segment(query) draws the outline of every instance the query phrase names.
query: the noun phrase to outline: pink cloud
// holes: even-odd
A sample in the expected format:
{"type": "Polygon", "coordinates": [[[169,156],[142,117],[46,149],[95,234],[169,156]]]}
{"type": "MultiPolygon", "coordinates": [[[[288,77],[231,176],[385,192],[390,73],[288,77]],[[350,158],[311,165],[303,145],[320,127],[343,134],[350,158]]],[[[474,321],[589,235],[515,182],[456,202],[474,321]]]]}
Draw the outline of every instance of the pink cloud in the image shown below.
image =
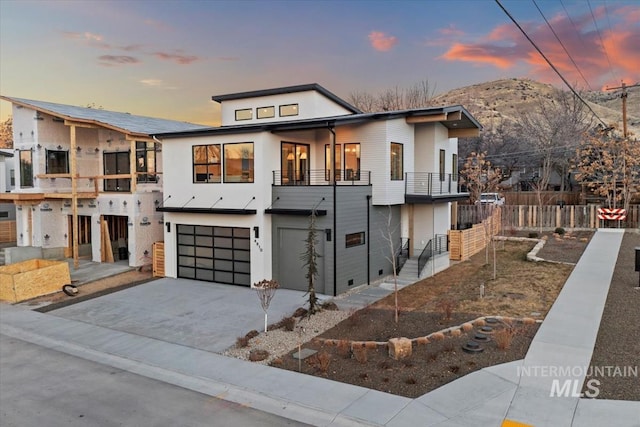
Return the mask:
{"type": "Polygon", "coordinates": [[[368,36],[371,45],[374,49],[378,51],[385,52],[390,50],[396,45],[398,41],[396,37],[388,35],[385,33],[376,31],[372,31],[368,36]]]}
{"type": "MultiPolygon", "coordinates": [[[[613,8],[609,7],[610,17],[617,17],[610,31],[608,23],[603,20],[607,17],[605,8],[598,8],[594,11],[600,32],[596,31],[590,13],[572,17],[572,21],[564,14],[559,14],[550,20],[556,33],[572,56],[591,88],[597,88],[610,79],[612,74],[609,60],[614,70],[613,74],[635,75],[640,67],[640,29],[636,20],[627,19],[629,15],[640,16],[637,8],[624,11],[625,7],[613,8]]],[[[478,65],[491,65],[503,70],[525,63],[529,68],[529,74],[533,78],[547,82],[559,82],[559,77],[513,24],[503,24],[494,28],[477,42],[469,43],[450,42],[448,49],[440,58],[450,61],[462,61],[478,65]]],[[[585,86],[586,83],[556,39],[544,22],[528,23],[520,22],[521,26],[568,81],[577,82],[578,86],[585,86]]]]}
{"type": "Polygon", "coordinates": [[[199,60],[200,58],[196,56],[192,55],[185,55],[178,53],[156,52],[152,55],[162,60],[166,60],[171,61],[181,65],[187,65],[199,60]]]}
{"type": "Polygon", "coordinates": [[[452,24],[451,23],[448,27],[439,29],[438,31],[441,35],[449,37],[459,37],[465,35],[464,31],[461,30],[457,28],[452,24]]]}

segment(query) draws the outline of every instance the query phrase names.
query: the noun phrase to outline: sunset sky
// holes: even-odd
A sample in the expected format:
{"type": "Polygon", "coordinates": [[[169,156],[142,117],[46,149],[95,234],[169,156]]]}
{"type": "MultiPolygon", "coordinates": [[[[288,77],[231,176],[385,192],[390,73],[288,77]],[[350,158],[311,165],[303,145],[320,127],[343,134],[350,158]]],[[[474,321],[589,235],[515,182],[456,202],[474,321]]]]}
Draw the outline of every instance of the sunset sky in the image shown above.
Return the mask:
{"type": "MultiPolygon", "coordinates": [[[[316,82],[345,99],[353,91],[377,92],[390,87],[407,87],[426,79],[439,93],[462,86],[508,77],[530,78],[560,85],[559,79],[493,0],[339,1],[208,1],[168,0],[108,1],[0,0],[0,91],[1,95],[83,106],[91,104],[105,109],[205,124],[217,124],[218,107],[211,100],[212,95],[316,82]]],[[[636,0],[501,0],[505,7],[568,79],[578,87],[596,89],[640,82],[640,2],[636,0]],[[579,73],[545,21],[545,17],[578,66],[579,73]]],[[[0,120],[4,121],[11,113],[10,103],[0,102],[0,120]]]]}

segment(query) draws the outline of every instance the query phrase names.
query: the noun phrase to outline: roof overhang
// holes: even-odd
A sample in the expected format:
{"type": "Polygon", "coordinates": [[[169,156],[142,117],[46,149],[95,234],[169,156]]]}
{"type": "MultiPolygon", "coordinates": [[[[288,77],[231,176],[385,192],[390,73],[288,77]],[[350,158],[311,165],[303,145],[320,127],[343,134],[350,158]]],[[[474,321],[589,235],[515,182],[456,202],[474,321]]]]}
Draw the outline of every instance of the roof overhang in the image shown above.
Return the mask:
{"type": "Polygon", "coordinates": [[[159,207],[155,209],[158,212],[187,213],[210,214],[244,215],[255,215],[258,211],[254,209],[245,209],[223,208],[208,208],[186,207],[159,207]]]}
{"type": "MultiPolygon", "coordinates": [[[[279,214],[284,215],[305,216],[309,216],[313,213],[311,209],[302,209],[274,208],[264,210],[265,214],[279,214]]],[[[316,208],[315,213],[318,216],[327,216],[327,210],[317,210],[316,208]]]]}
{"type": "Polygon", "coordinates": [[[405,203],[422,204],[434,204],[441,203],[454,202],[464,200],[468,200],[470,196],[469,193],[456,193],[458,194],[434,195],[421,195],[405,194],[405,203]]]}

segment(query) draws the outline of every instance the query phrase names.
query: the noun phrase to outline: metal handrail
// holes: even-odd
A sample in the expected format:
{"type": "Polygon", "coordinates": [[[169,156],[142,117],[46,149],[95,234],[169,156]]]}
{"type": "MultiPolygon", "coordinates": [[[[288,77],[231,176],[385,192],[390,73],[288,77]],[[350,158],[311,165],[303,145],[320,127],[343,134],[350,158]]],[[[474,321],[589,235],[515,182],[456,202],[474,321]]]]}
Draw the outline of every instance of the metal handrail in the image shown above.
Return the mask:
{"type": "Polygon", "coordinates": [[[406,262],[409,258],[409,249],[410,239],[406,238],[401,238],[399,247],[396,250],[395,256],[396,264],[396,275],[398,274],[406,262]]]}
{"type": "Polygon", "coordinates": [[[405,194],[422,195],[437,195],[458,193],[457,176],[447,173],[421,172],[407,172],[405,175],[405,194]]]}
{"type": "Polygon", "coordinates": [[[428,261],[436,255],[442,254],[448,252],[448,236],[444,235],[436,234],[436,236],[428,241],[427,244],[420,255],[418,259],[418,278],[421,274],[428,261]]]}
{"type": "MultiPolygon", "coordinates": [[[[331,185],[331,171],[327,169],[316,169],[314,170],[292,170],[288,171],[276,170],[273,171],[273,186],[314,186],[331,185]]],[[[369,171],[350,169],[337,169],[335,172],[335,183],[339,186],[356,186],[369,185],[371,181],[371,172],[369,171]]]]}
{"type": "Polygon", "coordinates": [[[419,257],[418,258],[418,278],[420,277],[421,273],[429,259],[433,256],[433,252],[432,247],[433,243],[433,239],[432,239],[428,241],[419,257]]]}

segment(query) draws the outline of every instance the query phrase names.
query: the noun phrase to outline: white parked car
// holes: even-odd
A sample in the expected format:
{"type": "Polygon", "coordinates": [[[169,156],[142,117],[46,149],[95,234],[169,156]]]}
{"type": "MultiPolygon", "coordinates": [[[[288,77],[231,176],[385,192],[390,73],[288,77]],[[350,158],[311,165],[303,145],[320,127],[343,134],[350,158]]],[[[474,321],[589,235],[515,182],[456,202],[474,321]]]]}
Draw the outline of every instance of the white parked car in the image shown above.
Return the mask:
{"type": "Polygon", "coordinates": [[[505,201],[505,197],[500,197],[499,193],[482,193],[480,197],[479,203],[482,204],[490,204],[498,206],[504,205],[505,201]]]}

